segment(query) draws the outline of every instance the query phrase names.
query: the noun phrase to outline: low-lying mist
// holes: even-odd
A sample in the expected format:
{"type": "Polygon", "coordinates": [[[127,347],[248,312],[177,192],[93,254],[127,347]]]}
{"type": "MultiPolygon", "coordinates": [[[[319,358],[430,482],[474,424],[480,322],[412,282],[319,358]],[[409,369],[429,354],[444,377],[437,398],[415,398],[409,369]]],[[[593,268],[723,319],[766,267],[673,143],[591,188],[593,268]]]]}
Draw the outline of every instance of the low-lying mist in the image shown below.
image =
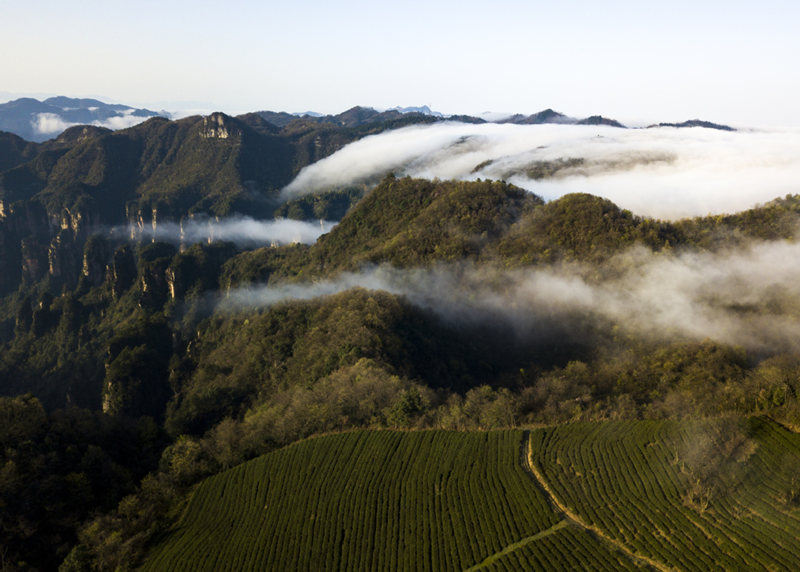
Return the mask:
{"type": "Polygon", "coordinates": [[[308,299],[357,287],[378,289],[405,296],[412,303],[435,312],[447,321],[475,326],[482,323],[506,326],[522,337],[551,335],[556,330],[571,330],[576,323],[620,328],[623,332],[656,340],[682,339],[697,340],[709,339],[763,353],[800,350],[800,243],[760,242],[729,253],[687,252],[677,255],[657,254],[640,247],[629,249],[598,269],[578,264],[513,270],[505,270],[465,263],[439,265],[432,268],[405,270],[381,266],[342,275],[336,279],[305,284],[287,284],[230,290],[220,309],[230,311],[255,306],[268,306],[285,300],[308,299]]]}
{"type": "Polygon", "coordinates": [[[733,132],[702,128],[621,129],[606,126],[520,125],[441,123],[433,125],[408,127],[364,138],[303,169],[283,191],[284,199],[379,178],[388,172],[425,178],[458,179],[502,179],[529,190],[548,200],[573,192],[584,192],[605,197],[637,214],[665,219],[740,211],[800,189],[800,130],[742,130],[733,132]]]}
{"type": "Polygon", "coordinates": [[[328,232],[337,224],[331,221],[306,222],[288,219],[266,220],[258,220],[248,217],[230,217],[222,219],[199,218],[185,220],[179,223],[169,221],[161,222],[154,226],[150,225],[139,226],[133,225],[112,228],[112,234],[170,242],[187,244],[217,240],[230,241],[242,246],[260,246],[273,244],[286,244],[297,243],[310,244],[316,241],[319,236],[328,232]]]}

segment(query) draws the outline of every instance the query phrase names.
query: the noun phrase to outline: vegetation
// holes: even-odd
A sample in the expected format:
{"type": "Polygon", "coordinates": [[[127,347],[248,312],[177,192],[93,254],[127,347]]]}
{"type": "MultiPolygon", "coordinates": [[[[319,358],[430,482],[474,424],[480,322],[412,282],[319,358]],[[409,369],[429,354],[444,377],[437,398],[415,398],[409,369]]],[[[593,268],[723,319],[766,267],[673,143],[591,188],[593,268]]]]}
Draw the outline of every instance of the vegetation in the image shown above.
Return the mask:
{"type": "Polygon", "coordinates": [[[724,417],[702,422],[640,421],[572,424],[526,432],[354,432],[307,440],[206,479],[190,495],[186,509],[150,552],[142,569],[284,569],[288,567],[327,569],[510,569],[588,567],[599,569],[656,568],[701,569],[709,566],[790,569],[800,560],[796,541],[800,519],[786,492],[793,490],[793,468],[800,459],[800,438],[763,417],[742,422],[724,417]],[[704,505],[695,502],[698,472],[704,472],[703,482],[715,484],[704,505]]]}
{"type": "Polygon", "coordinates": [[[322,220],[341,220],[345,215],[367,192],[366,188],[355,187],[337,191],[331,191],[305,196],[286,202],[276,209],[275,216],[299,220],[309,220],[313,221],[322,220]]]}
{"type": "Polygon", "coordinates": [[[483,433],[424,432],[402,433],[381,431],[349,433],[305,441],[257,459],[205,481],[194,491],[180,520],[147,559],[142,569],[208,570],[321,569],[386,569],[463,570],[497,556],[494,566],[514,568],[517,561],[499,556],[504,548],[520,540],[540,535],[560,538],[543,547],[532,541],[521,562],[576,562],[570,553],[571,543],[579,544],[585,553],[595,553],[608,564],[625,565],[621,558],[588,534],[571,534],[558,526],[559,518],[519,463],[521,432],[483,433]]]}
{"type": "MultiPolygon", "coordinates": [[[[52,569],[64,559],[64,570],[134,566],[155,545],[167,559],[177,522],[202,523],[201,498],[231,478],[286,479],[285,484],[257,494],[284,495],[298,506],[311,501],[289,482],[315,482],[301,461],[315,455],[346,476],[317,485],[317,506],[333,511],[347,483],[358,483],[365,468],[397,486],[362,490],[357,500],[372,499],[370,520],[347,523],[412,522],[395,503],[405,476],[415,475],[402,494],[433,514],[425,539],[400,526],[370,540],[359,528],[330,529],[307,552],[332,567],[529,567],[584,566],[591,554],[600,569],[640,565],[648,559],[690,569],[719,561],[730,567],[785,567],[796,558],[789,541],[799,496],[794,437],[779,427],[800,428],[800,350],[793,334],[800,311],[796,289],[779,281],[754,296],[727,299],[710,285],[686,314],[687,323],[723,314],[725,334],[752,326],[770,334],[756,343],[734,344],[745,335],[703,335],[628,312],[601,312],[595,302],[657,262],[672,270],[681,261],[721,260],[752,248],[792,244],[797,234],[800,198],[792,195],[741,213],[670,222],[641,218],[601,198],[576,193],[548,202],[502,181],[427,181],[387,176],[372,188],[335,189],[278,205],[278,191],[301,167],[346,143],[398,121],[356,109],[336,123],[306,119],[278,125],[264,117],[155,119],[124,131],[73,131],[40,146],[2,138],[6,161],[0,174],[0,508],[0,561],[5,568],[52,569]],[[119,228],[98,235],[92,231],[127,222],[145,227],[198,215],[232,214],[342,220],[314,244],[250,249],[224,242],[188,245],[132,241],[119,228]],[[534,466],[577,519],[565,518],[519,462],[520,433],[395,433],[388,429],[463,431],[546,426],[533,431],[534,466]],[[517,492],[488,506],[477,502],[484,477],[517,492]],[[378,290],[384,276],[420,279],[412,292],[378,290]],[[573,288],[587,304],[549,303],[548,292],[573,288]],[[609,491],[632,497],[646,491],[651,506],[613,504],[609,491]],[[608,481],[586,482],[603,450],[608,481]],[[462,515],[479,535],[472,539],[448,515],[462,515]],[[427,496],[457,476],[445,498],[427,496]],[[360,541],[385,543],[386,553],[358,546],[360,541]],[[318,434],[358,430],[373,431],[306,440],[318,434]],[[576,519],[603,532],[607,541],[585,531],[576,519]],[[372,289],[346,286],[367,275],[372,289]],[[363,462],[344,466],[353,450],[363,462]],[[656,484],[645,483],[645,459],[656,484]],[[761,469],[786,464],[771,477],[761,469]],[[692,561],[693,545],[708,546],[692,561]],[[353,550],[330,549],[340,541],[353,550]],[[387,463],[367,463],[370,454],[387,463]]],[[[566,161],[531,166],[544,178],[582,164],[566,161]]],[[[279,525],[305,542],[313,524],[297,520],[279,525]]],[[[299,557],[286,538],[268,549],[275,559],[299,557]]]]}
{"type": "Polygon", "coordinates": [[[164,436],[152,419],[116,419],[98,413],[73,408],[48,414],[34,397],[26,395],[13,398],[0,398],[0,553],[0,565],[5,569],[55,569],[76,542],[76,529],[97,511],[112,510],[123,495],[131,492],[142,477],[156,466],[161,449],[165,443],[164,436]]]}
{"type": "Polygon", "coordinates": [[[738,419],[723,417],[704,421],[617,422],[597,424],[583,423],[533,431],[531,452],[533,465],[537,466],[557,498],[589,525],[599,528],[607,536],[668,567],[695,569],[719,566],[726,569],[753,568],[792,569],[800,559],[797,537],[800,532],[800,519],[791,494],[800,447],[799,436],[765,418],[738,419]]]}

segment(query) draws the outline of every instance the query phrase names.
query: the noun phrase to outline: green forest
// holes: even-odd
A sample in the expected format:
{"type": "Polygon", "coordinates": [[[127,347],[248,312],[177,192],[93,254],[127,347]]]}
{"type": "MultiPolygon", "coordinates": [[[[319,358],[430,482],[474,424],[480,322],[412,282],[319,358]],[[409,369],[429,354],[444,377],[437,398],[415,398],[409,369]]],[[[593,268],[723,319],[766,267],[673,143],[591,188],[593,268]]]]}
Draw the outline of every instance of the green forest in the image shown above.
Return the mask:
{"type": "MultiPolygon", "coordinates": [[[[22,145],[8,133],[0,137],[0,451],[0,570],[254,569],[668,569],[793,569],[800,558],[800,295],[790,267],[800,227],[800,195],[788,195],[742,212],[670,221],[641,217],[595,195],[576,193],[548,201],[504,181],[423,180],[393,175],[286,201],[279,193],[302,168],[365,136],[400,126],[397,118],[350,127],[296,120],[279,126],[254,113],[235,118],[216,114],[171,121],[159,117],[116,133],[77,127],[46,143],[22,145]],[[232,241],[160,242],[158,226],[237,215],[266,220],[338,221],[312,244],[245,245],[232,241]],[[119,232],[121,228],[153,228],[155,237],[119,232]]],[[[538,164],[543,178],[560,168],[538,164]]]]}

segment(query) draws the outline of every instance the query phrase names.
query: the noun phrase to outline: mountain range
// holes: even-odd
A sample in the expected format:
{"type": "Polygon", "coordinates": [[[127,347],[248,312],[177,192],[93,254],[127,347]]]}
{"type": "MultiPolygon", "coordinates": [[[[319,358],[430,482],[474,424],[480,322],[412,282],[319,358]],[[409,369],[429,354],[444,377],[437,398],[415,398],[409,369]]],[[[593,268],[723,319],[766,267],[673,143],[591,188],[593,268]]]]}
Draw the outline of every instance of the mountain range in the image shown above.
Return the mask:
{"type": "MultiPolygon", "coordinates": [[[[152,117],[171,117],[169,112],[137,108],[120,104],[110,104],[94,99],[55,96],[41,101],[31,98],[22,98],[0,104],[0,130],[18,135],[27,141],[42,142],[55,137],[71,126],[80,125],[90,125],[115,129],[129,127],[152,117]]],[[[549,108],[530,115],[512,114],[490,121],[471,115],[447,115],[425,106],[397,107],[382,112],[370,107],[357,106],[335,115],[327,115],[314,112],[295,113],[268,111],[256,111],[240,117],[257,115],[273,126],[281,128],[297,121],[334,125],[340,127],[359,127],[367,124],[393,122],[398,126],[415,123],[426,123],[446,120],[473,123],[493,122],[526,125],[549,123],[571,125],[604,125],[622,128],[627,127],[616,120],[597,115],[584,118],[574,118],[549,108]]],[[[726,130],[733,130],[730,126],[694,119],[679,123],[661,123],[649,127],[701,127],[726,130]]]]}
{"type": "MultiPolygon", "coordinates": [[[[39,102],[28,98],[0,105],[0,120],[14,124],[13,117],[30,131],[32,116],[59,112],[59,121],[68,122],[92,119],[98,124],[121,118],[145,120],[129,128],[114,130],[98,125],[72,126],[45,142],[30,142],[16,134],[0,131],[0,235],[5,246],[0,256],[0,291],[8,292],[27,279],[35,281],[47,275],[74,285],[78,277],[75,271],[83,243],[95,228],[129,224],[140,228],[196,216],[220,217],[235,214],[266,218],[280,216],[339,219],[350,204],[364,193],[366,187],[336,190],[341,193],[331,200],[308,197],[285,203],[279,193],[304,168],[365,137],[406,126],[451,121],[481,123],[485,120],[469,116],[445,117],[425,107],[381,111],[357,106],[337,115],[295,115],[281,112],[261,111],[233,117],[221,113],[171,120],[151,111],[87,100],[58,97],[39,102]]],[[[578,120],[549,109],[530,115],[513,115],[499,121],[517,124],[567,124],[624,126],[600,115],[578,120]]],[[[690,121],[676,126],[731,129],[707,122],[690,121]]],[[[555,173],[564,165],[535,165],[542,176],[555,173]]]]}
{"type": "Polygon", "coordinates": [[[22,98],[0,104],[0,130],[16,134],[29,141],[42,142],[58,135],[70,126],[79,125],[93,125],[111,128],[129,127],[150,117],[158,116],[169,117],[167,112],[136,108],[120,104],[109,104],[95,99],[75,98],[57,96],[40,101],[33,98],[22,98]]]}

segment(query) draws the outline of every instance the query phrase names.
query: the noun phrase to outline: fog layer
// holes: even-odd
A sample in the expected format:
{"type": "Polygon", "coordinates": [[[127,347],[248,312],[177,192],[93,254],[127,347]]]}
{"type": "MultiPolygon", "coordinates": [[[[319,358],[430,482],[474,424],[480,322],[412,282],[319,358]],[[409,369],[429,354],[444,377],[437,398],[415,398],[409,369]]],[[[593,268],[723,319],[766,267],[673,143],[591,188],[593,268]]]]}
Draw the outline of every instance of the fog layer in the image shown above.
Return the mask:
{"type": "MultiPolygon", "coordinates": [[[[35,132],[42,135],[56,135],[73,126],[86,124],[67,121],[60,116],[54,113],[38,113],[32,119],[31,124],[35,132]]],[[[130,109],[128,112],[121,115],[109,117],[103,120],[96,120],[89,123],[92,125],[117,130],[134,126],[151,118],[150,116],[139,116],[131,114],[136,110],[130,109]]]]}
{"type": "Polygon", "coordinates": [[[245,246],[260,246],[273,244],[287,244],[296,243],[311,244],[321,235],[330,231],[337,223],[329,221],[307,222],[288,219],[266,220],[256,220],[249,217],[231,217],[220,220],[210,219],[188,219],[180,223],[168,222],[159,222],[155,227],[146,225],[142,227],[134,225],[112,229],[114,234],[129,234],[133,239],[141,237],[176,243],[193,243],[217,240],[228,241],[245,246]]]}
{"type": "Polygon", "coordinates": [[[433,125],[408,127],[361,139],[327,158],[307,167],[282,191],[285,199],[380,177],[388,172],[425,178],[462,179],[485,178],[507,180],[550,200],[571,192],[586,192],[607,198],[637,214],[669,219],[742,210],[786,194],[800,192],[800,130],[743,130],[732,132],[700,128],[622,129],[604,126],[520,125],[441,123],[433,125]],[[544,179],[540,166],[548,163],[557,165],[544,179]]]}
{"type": "Polygon", "coordinates": [[[623,332],[655,339],[711,339],[757,351],[800,350],[800,245],[792,242],[758,243],[728,254],[690,253],[675,256],[655,254],[643,248],[633,248],[614,259],[599,273],[581,265],[506,271],[463,264],[438,266],[431,269],[401,270],[382,266],[360,273],[345,274],[334,280],[305,284],[256,287],[231,291],[222,308],[237,309],[246,306],[265,306],[292,299],[307,299],[356,287],[379,289],[406,296],[413,304],[432,310],[449,321],[479,323],[486,321],[504,324],[521,335],[547,335],[554,326],[570,328],[572,323],[616,324],[623,332]]]}

